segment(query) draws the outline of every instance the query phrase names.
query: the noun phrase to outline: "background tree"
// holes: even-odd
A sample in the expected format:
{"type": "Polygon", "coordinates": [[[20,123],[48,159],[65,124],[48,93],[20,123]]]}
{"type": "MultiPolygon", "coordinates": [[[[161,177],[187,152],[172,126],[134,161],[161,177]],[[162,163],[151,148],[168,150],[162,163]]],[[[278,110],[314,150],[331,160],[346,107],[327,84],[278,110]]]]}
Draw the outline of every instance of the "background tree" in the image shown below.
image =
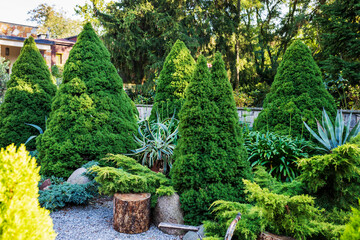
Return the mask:
{"type": "Polygon", "coordinates": [[[306,121],[311,128],[316,128],[316,119],[321,119],[323,107],[327,112],[332,120],[336,114],[336,107],[333,97],[327,91],[324,86],[320,70],[311,55],[311,53],[307,46],[300,41],[295,41],[287,50],[279,67],[273,84],[272,84],[270,93],[266,97],[263,108],[264,109],[255,120],[254,127],[256,130],[277,132],[283,135],[290,135],[296,137],[304,137],[309,139],[310,135],[304,128],[303,121],[306,121]]]}
{"type": "Polygon", "coordinates": [[[8,72],[9,70],[9,61],[2,57],[0,57],[0,103],[2,103],[3,102],[6,89],[6,85],[8,81],[10,78],[10,76],[8,72]]]}
{"type": "MultiPolygon", "coordinates": [[[[184,219],[187,223],[198,224],[203,220],[209,217],[208,208],[213,201],[220,199],[238,201],[244,200],[242,194],[242,187],[241,180],[245,173],[244,159],[238,159],[242,156],[241,145],[238,149],[232,144],[239,139],[234,125],[230,124],[231,129],[227,129],[226,133],[235,137],[235,139],[233,143],[228,142],[221,137],[225,136],[219,132],[225,129],[219,129],[220,119],[221,117],[219,108],[213,100],[215,90],[211,82],[211,78],[205,57],[200,56],[196,65],[193,77],[188,86],[186,92],[186,99],[183,107],[180,112],[180,124],[179,133],[181,137],[175,150],[175,162],[170,174],[174,184],[175,189],[181,194],[181,202],[185,215],[184,219]],[[229,160],[227,151],[232,148],[240,155],[234,159],[229,160]]],[[[231,123],[233,118],[228,119],[231,123]]],[[[230,158],[235,156],[230,154],[230,158]]]]}
{"type": "Polygon", "coordinates": [[[112,55],[112,61],[117,68],[121,77],[128,83],[142,83],[147,79],[154,79],[161,69],[165,59],[174,44],[178,39],[184,42],[194,56],[210,39],[209,31],[210,31],[207,21],[198,21],[195,15],[202,10],[197,5],[193,6],[193,2],[164,0],[158,1],[132,0],[126,0],[111,4],[107,8],[107,13],[99,11],[94,3],[95,12],[106,32],[103,37],[105,44],[112,55]]]}
{"type": "Polygon", "coordinates": [[[329,3],[319,4],[320,11],[318,13],[314,23],[319,25],[321,49],[322,51],[316,56],[320,63],[321,69],[325,72],[328,85],[334,89],[334,96],[341,99],[340,107],[349,108],[348,103],[350,94],[347,92],[353,87],[359,85],[360,79],[360,22],[359,18],[360,12],[360,6],[358,1],[352,0],[348,1],[340,0],[336,0],[329,3]]]}
{"type": "Polygon", "coordinates": [[[97,160],[103,157],[108,153],[127,153],[136,148],[133,136],[137,129],[137,125],[133,105],[123,89],[122,81],[110,61],[110,54],[101,41],[96,35],[90,23],[87,23],[78,38],[77,42],[72,49],[64,68],[62,86],[55,98],[52,107],[52,112],[48,121],[48,128],[37,142],[42,174],[53,175],[64,177],[68,177],[74,170],[90,160],[97,160]]]}
{"type": "MultiPolygon", "coordinates": [[[[14,64],[12,68],[12,73],[10,79],[7,84],[7,89],[4,101],[0,106],[0,146],[5,147],[13,143],[17,144],[24,143],[30,136],[38,134],[38,130],[24,123],[36,124],[45,130],[45,117],[50,115],[51,103],[52,99],[56,92],[56,86],[52,83],[50,73],[44,59],[37,47],[33,38],[30,37],[24,41],[24,45],[19,56],[14,64]]],[[[28,146],[30,150],[35,148],[35,144],[30,142],[28,146]]]]}
{"type": "Polygon", "coordinates": [[[66,17],[66,12],[62,11],[64,10],[57,11],[54,6],[51,6],[45,3],[39,5],[34,9],[29,11],[28,13],[30,16],[28,20],[36,22],[40,26],[37,30],[38,34],[42,33],[43,34],[49,33],[49,38],[63,38],[78,35],[81,30],[82,23],[80,20],[76,20],[66,17]]]}
{"type": "Polygon", "coordinates": [[[177,117],[180,110],[184,100],[185,96],[185,89],[189,82],[192,76],[195,66],[195,61],[192,57],[190,52],[183,42],[179,40],[177,40],[166,59],[164,65],[156,82],[156,92],[155,99],[151,114],[151,119],[155,119],[158,112],[160,115],[161,119],[166,119],[164,118],[171,117],[175,113],[177,117]]]}

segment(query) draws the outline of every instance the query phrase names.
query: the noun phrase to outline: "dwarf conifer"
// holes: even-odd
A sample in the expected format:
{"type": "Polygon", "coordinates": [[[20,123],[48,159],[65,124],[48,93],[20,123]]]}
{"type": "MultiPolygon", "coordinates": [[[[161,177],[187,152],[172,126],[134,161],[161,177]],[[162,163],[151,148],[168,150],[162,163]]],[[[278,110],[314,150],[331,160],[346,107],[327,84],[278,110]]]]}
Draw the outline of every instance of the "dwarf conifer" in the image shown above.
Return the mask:
{"type": "Polygon", "coordinates": [[[183,42],[178,39],[173,46],[170,52],[166,58],[161,72],[157,81],[156,92],[154,103],[151,114],[151,119],[155,119],[157,112],[159,113],[161,118],[164,119],[173,115],[175,110],[176,116],[177,116],[179,112],[184,101],[185,93],[185,89],[189,82],[191,78],[195,66],[195,62],[191,55],[191,53],[183,42]]]}
{"type": "Polygon", "coordinates": [[[181,137],[175,150],[175,162],[171,171],[171,175],[175,188],[181,195],[181,202],[185,215],[185,221],[192,224],[198,224],[203,220],[209,217],[208,208],[213,201],[220,199],[239,201],[243,200],[241,187],[243,183],[239,183],[244,175],[249,176],[247,165],[244,162],[242,150],[241,144],[238,138],[235,125],[230,123],[234,120],[230,115],[230,122],[226,124],[228,128],[219,129],[221,115],[217,104],[213,101],[215,89],[211,81],[211,77],[205,57],[201,56],[198,61],[193,76],[186,91],[186,99],[180,114],[180,124],[179,133],[181,137]],[[222,139],[225,135],[236,138],[234,142],[222,139]],[[239,156],[235,158],[233,153],[228,153],[227,150],[234,150],[239,156]],[[224,134],[219,132],[224,130],[224,134]]]}
{"type": "Polygon", "coordinates": [[[336,114],[336,107],[334,99],[327,91],[323,83],[321,73],[319,68],[315,62],[308,47],[300,41],[295,41],[287,50],[279,67],[270,91],[264,102],[263,110],[255,120],[254,126],[256,130],[277,132],[284,135],[291,135],[295,137],[301,137],[310,138],[310,135],[304,127],[303,121],[306,121],[311,128],[316,128],[316,118],[321,121],[323,107],[327,112],[332,120],[336,114]]]}
{"type": "Polygon", "coordinates": [[[52,112],[48,121],[48,128],[37,142],[42,169],[42,173],[62,177],[67,177],[76,169],[91,160],[97,160],[103,157],[108,153],[127,153],[136,148],[132,133],[136,133],[137,125],[133,105],[123,89],[123,84],[115,68],[110,61],[110,54],[95,33],[89,22],[84,28],[75,44],[64,67],[62,86],[55,98],[52,107],[52,112]]]}
{"type": "Polygon", "coordinates": [[[40,207],[38,199],[38,183],[40,180],[39,169],[36,165],[36,158],[31,158],[23,145],[18,149],[12,144],[5,149],[1,147],[0,156],[0,240],[13,239],[20,240],[31,239],[46,240],[55,239],[56,234],[53,228],[52,220],[49,215],[49,211],[40,207]]]}
{"type": "MultiPolygon", "coordinates": [[[[7,89],[4,101],[0,108],[0,147],[5,147],[13,143],[18,144],[25,143],[28,138],[33,135],[38,135],[38,130],[24,123],[34,124],[40,126],[43,130],[45,127],[45,117],[49,116],[52,99],[56,92],[56,88],[51,79],[51,75],[45,61],[37,47],[33,38],[30,37],[24,41],[24,45],[19,56],[14,64],[12,68],[12,73],[10,79],[7,83],[7,89]]],[[[35,141],[29,142],[28,146],[31,150],[35,148],[35,141]]]]}

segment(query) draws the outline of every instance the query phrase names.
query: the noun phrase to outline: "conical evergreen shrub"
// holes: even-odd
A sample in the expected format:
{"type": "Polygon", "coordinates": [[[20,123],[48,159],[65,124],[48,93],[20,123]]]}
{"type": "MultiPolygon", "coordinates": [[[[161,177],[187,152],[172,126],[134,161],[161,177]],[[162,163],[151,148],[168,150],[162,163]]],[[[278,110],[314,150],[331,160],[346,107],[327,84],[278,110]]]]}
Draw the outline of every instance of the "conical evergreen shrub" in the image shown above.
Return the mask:
{"type": "Polygon", "coordinates": [[[0,240],[26,240],[30,239],[37,240],[48,240],[55,239],[56,234],[53,228],[53,223],[48,210],[40,207],[38,199],[38,183],[40,180],[39,169],[36,165],[36,158],[31,158],[23,145],[18,149],[12,144],[5,149],[1,147],[0,156],[0,240]]]}
{"type": "Polygon", "coordinates": [[[110,54],[95,33],[89,22],[80,34],[77,42],[74,46],[64,67],[63,82],[58,93],[55,97],[52,107],[52,112],[48,121],[47,129],[37,141],[42,174],[63,177],[67,177],[76,169],[91,160],[97,160],[103,157],[108,153],[127,153],[136,148],[133,136],[137,129],[137,125],[133,106],[131,101],[123,89],[123,84],[115,68],[110,61],[110,54]]]}
{"type": "Polygon", "coordinates": [[[308,47],[300,41],[295,41],[287,50],[279,67],[270,91],[264,102],[263,110],[256,119],[254,123],[254,129],[262,131],[271,131],[286,135],[290,135],[294,137],[304,137],[309,139],[310,135],[304,126],[303,121],[307,122],[311,128],[316,129],[316,118],[321,122],[322,111],[324,107],[331,119],[334,119],[336,112],[336,107],[334,99],[327,91],[323,83],[321,73],[319,68],[315,62],[308,47]]]}
{"type": "Polygon", "coordinates": [[[218,129],[218,143],[220,148],[224,149],[226,153],[226,157],[222,157],[227,160],[230,168],[227,174],[233,178],[228,181],[231,183],[237,182],[238,185],[243,185],[242,178],[250,179],[252,178],[250,164],[248,160],[248,155],[244,143],[242,131],[239,122],[239,118],[234,98],[231,84],[228,77],[224,62],[220,53],[216,53],[214,62],[212,63],[211,74],[211,81],[214,87],[214,100],[220,112],[216,121],[218,129]]]}
{"type": "MultiPolygon", "coordinates": [[[[45,127],[45,117],[49,117],[51,106],[51,102],[56,92],[56,87],[52,82],[50,72],[43,57],[37,47],[33,38],[30,37],[24,41],[24,45],[18,58],[13,66],[11,77],[7,84],[7,89],[4,101],[0,106],[0,147],[5,147],[13,143],[19,145],[26,142],[29,137],[33,135],[38,135],[39,132],[33,127],[24,124],[29,123],[39,125],[43,130],[45,127]]],[[[30,150],[35,148],[35,141],[31,141],[27,146],[30,150]]]]}
{"type": "Polygon", "coordinates": [[[192,57],[190,52],[186,46],[181,40],[177,40],[165,60],[162,71],[161,71],[158,80],[157,78],[156,93],[154,103],[151,113],[151,119],[156,119],[157,111],[159,114],[161,119],[164,119],[173,115],[175,110],[176,117],[180,111],[181,107],[184,102],[185,94],[185,89],[189,82],[192,76],[195,66],[195,61],[192,57]]]}
{"type": "MultiPolygon", "coordinates": [[[[205,219],[210,217],[208,209],[212,202],[220,199],[236,201],[243,201],[242,192],[242,183],[239,183],[244,175],[249,176],[247,165],[242,157],[246,153],[241,153],[243,149],[241,145],[237,145],[239,139],[236,131],[236,127],[230,123],[226,123],[229,129],[219,129],[221,114],[217,104],[213,101],[215,90],[211,82],[211,77],[205,57],[201,56],[197,63],[193,77],[187,88],[185,102],[180,112],[180,124],[179,133],[181,137],[175,150],[175,162],[170,174],[174,184],[175,189],[181,194],[181,202],[185,215],[185,222],[192,224],[198,224],[205,219]],[[228,153],[229,150],[234,150],[240,157],[233,159],[227,159],[228,156],[234,157],[233,153],[228,153]],[[235,137],[234,143],[223,139],[222,139],[226,135],[235,137]],[[218,132],[224,130],[224,134],[218,132]]],[[[230,118],[230,122],[234,120],[230,118]]]]}

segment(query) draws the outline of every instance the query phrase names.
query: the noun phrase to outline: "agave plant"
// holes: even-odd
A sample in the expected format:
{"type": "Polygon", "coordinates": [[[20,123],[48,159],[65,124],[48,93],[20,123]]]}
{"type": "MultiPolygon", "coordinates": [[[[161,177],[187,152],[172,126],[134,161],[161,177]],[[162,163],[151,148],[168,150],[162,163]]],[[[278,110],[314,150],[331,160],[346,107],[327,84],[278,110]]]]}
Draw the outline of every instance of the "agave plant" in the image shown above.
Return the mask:
{"type": "Polygon", "coordinates": [[[141,157],[143,166],[147,164],[150,168],[160,168],[162,164],[164,173],[168,172],[172,166],[172,159],[173,151],[175,147],[177,138],[178,130],[178,120],[174,118],[175,114],[170,118],[168,118],[163,121],[162,122],[157,114],[157,120],[151,122],[147,119],[140,121],[138,131],[140,137],[134,136],[135,140],[141,147],[137,149],[131,151],[134,153],[129,155],[136,155],[141,157]]]}
{"type": "MultiPolygon", "coordinates": [[[[35,128],[39,131],[39,135],[34,135],[29,137],[24,144],[26,145],[29,142],[33,139],[34,139],[40,135],[44,132],[40,126],[34,124],[26,123],[24,124],[31,126],[35,128]]],[[[38,151],[36,149],[34,150],[29,151],[29,152],[32,157],[36,157],[37,158],[38,151]]],[[[46,122],[47,118],[45,115],[45,131],[46,129],[46,122]]]]}
{"type": "Polygon", "coordinates": [[[350,113],[348,122],[346,124],[343,118],[342,111],[339,111],[338,110],[334,125],[325,110],[323,108],[322,122],[322,126],[316,118],[318,130],[319,135],[317,134],[304,122],[305,126],[314,137],[326,148],[322,148],[329,152],[333,149],[346,143],[353,137],[357,136],[360,131],[360,126],[358,121],[355,126],[350,131],[350,126],[352,113],[350,113]]]}

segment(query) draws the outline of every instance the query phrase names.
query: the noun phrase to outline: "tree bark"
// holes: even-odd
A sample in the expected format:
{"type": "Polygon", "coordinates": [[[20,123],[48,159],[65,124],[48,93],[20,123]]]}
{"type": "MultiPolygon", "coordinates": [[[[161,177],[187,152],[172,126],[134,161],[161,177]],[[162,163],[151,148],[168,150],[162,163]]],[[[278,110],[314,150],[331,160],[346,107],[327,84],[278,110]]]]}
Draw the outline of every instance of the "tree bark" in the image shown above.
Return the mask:
{"type": "Polygon", "coordinates": [[[113,226],[115,230],[122,233],[133,234],[140,233],[144,232],[148,230],[150,225],[150,193],[126,194],[122,194],[116,193],[114,194],[113,221],[113,226]]]}

